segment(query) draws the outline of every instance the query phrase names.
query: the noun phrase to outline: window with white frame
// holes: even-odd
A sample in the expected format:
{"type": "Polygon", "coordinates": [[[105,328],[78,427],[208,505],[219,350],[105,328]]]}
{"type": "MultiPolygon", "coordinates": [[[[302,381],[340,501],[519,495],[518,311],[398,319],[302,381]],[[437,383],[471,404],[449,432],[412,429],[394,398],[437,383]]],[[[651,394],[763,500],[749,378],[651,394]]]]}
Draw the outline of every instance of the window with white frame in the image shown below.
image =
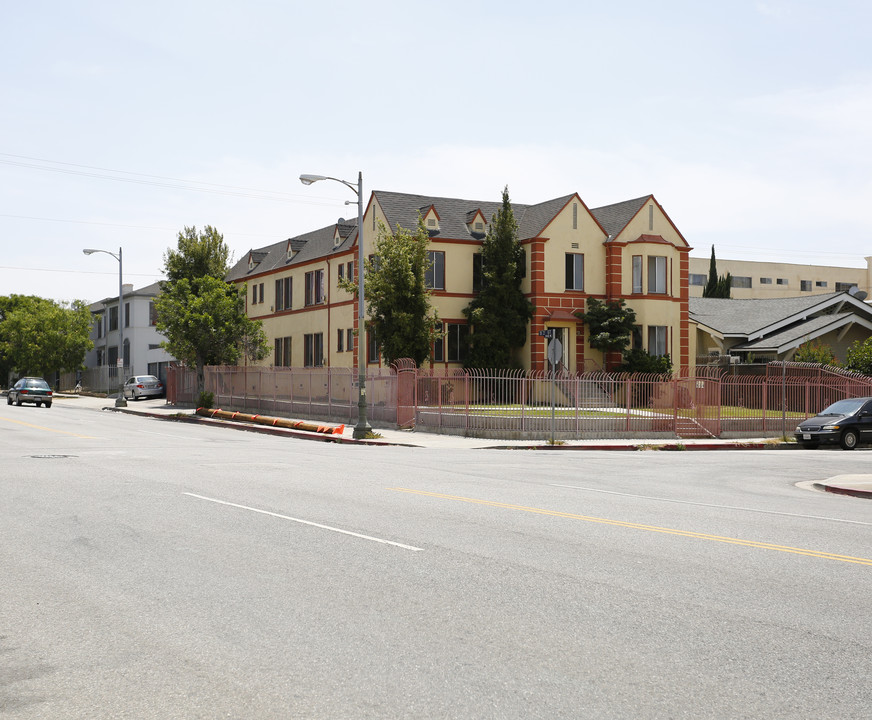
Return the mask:
{"type": "Polygon", "coordinates": [[[445,253],[442,251],[428,251],[427,255],[428,259],[428,266],[425,272],[425,286],[429,289],[445,290],[445,253]]]}
{"type": "Polygon", "coordinates": [[[648,294],[666,294],[667,290],[667,258],[663,256],[648,256],[648,294]]]}
{"type": "Polygon", "coordinates": [[[667,326],[648,326],[648,354],[656,356],[662,356],[667,354],[667,326]]]}
{"type": "Polygon", "coordinates": [[[567,253],[565,256],[565,289],[584,291],[584,255],[580,253],[567,253]]]}
{"type": "Polygon", "coordinates": [[[641,255],[636,255],[632,257],[632,294],[643,294],[643,259],[641,255]]]}

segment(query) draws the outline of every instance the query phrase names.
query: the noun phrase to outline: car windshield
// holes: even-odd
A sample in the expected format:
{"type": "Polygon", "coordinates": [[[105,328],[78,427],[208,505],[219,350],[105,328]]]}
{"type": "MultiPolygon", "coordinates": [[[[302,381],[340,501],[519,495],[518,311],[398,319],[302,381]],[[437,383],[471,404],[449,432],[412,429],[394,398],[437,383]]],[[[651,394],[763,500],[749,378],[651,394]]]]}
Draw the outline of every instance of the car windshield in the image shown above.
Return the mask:
{"type": "Polygon", "coordinates": [[[864,399],[845,399],[832,404],[822,411],[819,415],[824,416],[838,416],[851,414],[858,410],[864,403],[864,399]]]}

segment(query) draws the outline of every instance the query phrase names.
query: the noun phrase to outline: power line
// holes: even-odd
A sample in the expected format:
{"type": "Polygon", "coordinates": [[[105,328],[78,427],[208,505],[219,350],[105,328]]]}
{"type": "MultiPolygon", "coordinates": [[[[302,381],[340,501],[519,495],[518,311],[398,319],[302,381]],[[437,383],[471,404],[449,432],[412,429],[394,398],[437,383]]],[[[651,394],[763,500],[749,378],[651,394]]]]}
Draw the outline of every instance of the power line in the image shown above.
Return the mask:
{"type": "Polygon", "coordinates": [[[113,181],[222,195],[269,200],[279,202],[292,202],[320,206],[333,206],[339,201],[315,196],[307,195],[298,195],[281,191],[262,190],[258,189],[200,181],[196,182],[178,178],[119,170],[4,153],[0,153],[0,164],[12,166],[113,181]],[[105,175],[101,173],[114,173],[114,175],[105,175]],[[44,166],[33,163],[46,163],[44,166]],[[31,162],[20,162],[24,160],[31,162]]]}
{"type": "MultiPolygon", "coordinates": [[[[38,221],[101,226],[148,230],[177,233],[179,228],[135,225],[116,223],[77,220],[30,216],[0,213],[0,217],[38,221]]],[[[276,234],[256,233],[242,233],[233,231],[225,230],[222,234],[247,237],[269,237],[274,238],[276,234]]]]}
{"type": "MultiPolygon", "coordinates": [[[[62,273],[82,275],[111,275],[117,277],[117,271],[113,272],[109,272],[62,269],[42,268],[11,266],[0,265],[0,270],[10,270],[32,272],[41,272],[62,273]]],[[[124,277],[132,276],[141,277],[162,277],[163,273],[159,272],[149,273],[133,273],[125,271],[124,277]]]]}

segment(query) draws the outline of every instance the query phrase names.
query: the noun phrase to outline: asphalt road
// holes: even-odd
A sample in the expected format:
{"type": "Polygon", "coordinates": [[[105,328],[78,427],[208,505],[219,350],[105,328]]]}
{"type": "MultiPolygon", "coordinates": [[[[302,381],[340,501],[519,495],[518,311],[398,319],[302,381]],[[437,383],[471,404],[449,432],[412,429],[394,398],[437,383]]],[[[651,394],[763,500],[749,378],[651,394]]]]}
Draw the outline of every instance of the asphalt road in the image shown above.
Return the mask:
{"type": "Polygon", "coordinates": [[[869,470],[872,452],[551,452],[370,447],[308,442],[85,409],[58,401],[51,409],[0,405],[0,716],[21,718],[869,718],[872,701],[872,501],[821,493],[795,485],[869,470]]]}

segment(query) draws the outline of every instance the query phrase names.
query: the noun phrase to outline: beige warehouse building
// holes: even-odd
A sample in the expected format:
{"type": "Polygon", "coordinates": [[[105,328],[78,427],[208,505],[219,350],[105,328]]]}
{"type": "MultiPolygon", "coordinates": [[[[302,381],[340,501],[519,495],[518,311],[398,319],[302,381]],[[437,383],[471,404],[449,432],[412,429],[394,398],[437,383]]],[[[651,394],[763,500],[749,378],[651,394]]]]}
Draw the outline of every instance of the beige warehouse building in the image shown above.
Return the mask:
{"type": "MultiPolygon", "coordinates": [[[[872,256],[865,258],[867,268],[859,268],[721,259],[716,259],[718,275],[732,274],[732,297],[736,299],[771,298],[782,298],[847,291],[854,285],[872,297],[872,256]]],[[[709,275],[710,258],[689,257],[689,297],[701,297],[709,275]]]]}

